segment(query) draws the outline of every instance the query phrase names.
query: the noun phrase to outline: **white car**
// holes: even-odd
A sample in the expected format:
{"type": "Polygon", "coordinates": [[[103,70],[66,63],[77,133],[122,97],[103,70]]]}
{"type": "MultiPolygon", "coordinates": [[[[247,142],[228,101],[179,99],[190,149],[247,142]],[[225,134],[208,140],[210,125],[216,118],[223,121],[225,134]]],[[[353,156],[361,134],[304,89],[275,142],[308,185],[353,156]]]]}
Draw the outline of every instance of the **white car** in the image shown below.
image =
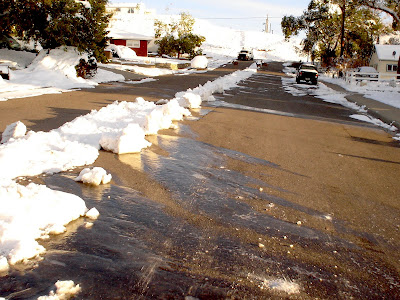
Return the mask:
{"type": "Polygon", "coordinates": [[[358,67],[355,74],[356,80],[356,81],[360,81],[364,78],[370,78],[371,81],[377,81],[379,77],[379,73],[375,68],[367,66],[362,66],[364,67],[358,67]]]}
{"type": "Polygon", "coordinates": [[[253,60],[254,58],[253,52],[252,50],[248,50],[244,49],[240,51],[238,55],[238,60],[253,60]]]}

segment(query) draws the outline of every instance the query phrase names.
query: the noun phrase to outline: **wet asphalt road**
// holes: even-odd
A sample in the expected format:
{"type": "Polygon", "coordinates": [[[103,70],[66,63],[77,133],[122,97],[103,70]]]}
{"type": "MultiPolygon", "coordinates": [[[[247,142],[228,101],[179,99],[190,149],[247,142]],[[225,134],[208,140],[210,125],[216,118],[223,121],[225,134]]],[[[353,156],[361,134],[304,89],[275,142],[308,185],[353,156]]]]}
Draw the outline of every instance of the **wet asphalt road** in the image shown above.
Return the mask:
{"type": "MultiPolygon", "coordinates": [[[[49,292],[57,280],[73,280],[83,288],[77,299],[347,299],[396,299],[400,298],[399,254],[399,225],[398,184],[394,177],[400,170],[400,149],[384,131],[350,118],[351,110],[325,102],[310,95],[296,97],[286,92],[282,86],[280,64],[270,64],[268,69],[256,74],[237,88],[217,96],[218,101],[271,110],[272,114],[211,107],[192,112],[197,119],[180,122],[177,130],[167,130],[149,139],[154,145],[140,154],[116,155],[103,151],[95,165],[103,167],[113,175],[112,184],[92,188],[72,181],[80,169],[51,176],[41,176],[32,179],[53,188],[76,194],[84,199],[89,207],[95,206],[102,214],[91,229],[84,228],[84,219],[77,220],[68,226],[68,232],[43,242],[48,252],[30,268],[19,266],[0,280],[0,296],[15,295],[8,299],[34,299],[49,292]],[[369,190],[373,181],[377,191],[369,190]]],[[[141,96],[147,99],[171,98],[176,92],[207,81],[207,73],[181,79],[175,76],[164,77],[155,82],[128,88],[123,84],[110,84],[91,90],[62,95],[69,98],[86,95],[88,102],[105,104],[113,99],[128,100],[141,96]]],[[[36,126],[49,128],[74,116],[80,109],[70,107],[71,114],[36,121],[36,126]]]]}

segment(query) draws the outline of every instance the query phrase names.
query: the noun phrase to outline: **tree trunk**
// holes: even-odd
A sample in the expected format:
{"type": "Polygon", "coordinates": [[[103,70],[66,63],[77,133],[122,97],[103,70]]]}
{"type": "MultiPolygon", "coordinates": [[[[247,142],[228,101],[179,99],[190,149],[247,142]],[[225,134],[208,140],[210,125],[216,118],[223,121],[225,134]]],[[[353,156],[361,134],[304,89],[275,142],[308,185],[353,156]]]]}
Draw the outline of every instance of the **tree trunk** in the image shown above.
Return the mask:
{"type": "Polygon", "coordinates": [[[340,41],[341,46],[340,53],[340,57],[342,58],[344,54],[344,41],[345,27],[346,9],[346,4],[344,0],[344,3],[340,7],[342,14],[341,32],[341,36],[340,41]]]}

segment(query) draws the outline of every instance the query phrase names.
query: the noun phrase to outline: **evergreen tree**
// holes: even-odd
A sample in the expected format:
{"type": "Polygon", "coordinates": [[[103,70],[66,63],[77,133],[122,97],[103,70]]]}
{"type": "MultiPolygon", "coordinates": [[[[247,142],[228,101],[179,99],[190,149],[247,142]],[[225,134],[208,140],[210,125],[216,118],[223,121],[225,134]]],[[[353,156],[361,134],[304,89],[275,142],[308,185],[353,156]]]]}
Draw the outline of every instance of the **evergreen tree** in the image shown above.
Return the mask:
{"type": "Polygon", "coordinates": [[[0,31],[4,34],[10,34],[11,31],[14,24],[14,19],[12,15],[13,9],[13,1],[11,0],[4,0],[0,1],[0,31]]]}
{"type": "Polygon", "coordinates": [[[1,28],[7,33],[14,31],[18,37],[27,40],[33,40],[39,42],[44,49],[53,49],[60,46],[72,46],[77,47],[80,51],[89,53],[101,61],[105,60],[104,49],[106,42],[107,28],[110,16],[105,13],[105,6],[108,0],[89,0],[90,7],[87,7],[80,3],[73,0],[2,0],[4,8],[4,20],[0,21],[1,28]]]}
{"type": "Polygon", "coordinates": [[[171,23],[170,24],[166,24],[158,20],[155,21],[155,27],[156,31],[155,38],[161,38],[155,42],[159,45],[158,53],[161,55],[166,54],[172,56],[178,55],[178,58],[185,53],[192,57],[201,53],[201,51],[196,51],[196,48],[201,46],[205,39],[204,37],[197,35],[192,32],[195,21],[193,17],[189,14],[185,13],[181,13],[181,16],[179,20],[171,23]]]}

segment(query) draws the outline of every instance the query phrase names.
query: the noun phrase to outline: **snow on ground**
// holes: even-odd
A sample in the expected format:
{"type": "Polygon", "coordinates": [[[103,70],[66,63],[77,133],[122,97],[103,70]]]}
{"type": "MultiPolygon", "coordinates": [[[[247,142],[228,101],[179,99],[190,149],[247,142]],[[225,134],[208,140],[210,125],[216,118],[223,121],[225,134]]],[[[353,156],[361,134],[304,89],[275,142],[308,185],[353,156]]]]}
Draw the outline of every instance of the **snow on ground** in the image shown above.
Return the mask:
{"type": "Polygon", "coordinates": [[[73,47],[63,47],[49,51],[51,52],[41,51],[29,65],[26,69],[10,70],[10,80],[0,80],[0,101],[4,101],[9,99],[35,96],[45,94],[58,93],[65,92],[72,89],[83,88],[90,88],[95,87],[98,83],[112,81],[119,81],[124,80],[124,76],[100,69],[99,69],[96,75],[93,79],[87,80],[76,76],[76,71],[75,67],[81,58],[87,59],[87,55],[78,53],[73,47]]]}
{"type": "MultiPolygon", "coordinates": [[[[45,252],[44,248],[36,240],[40,238],[48,238],[50,234],[56,234],[65,231],[65,225],[81,216],[96,219],[99,213],[94,209],[88,210],[83,200],[77,196],[52,190],[42,185],[30,184],[26,187],[14,182],[16,178],[23,176],[33,176],[45,173],[51,174],[72,169],[79,166],[90,165],[97,159],[100,148],[118,153],[137,152],[150,145],[144,136],[157,134],[158,130],[173,127],[173,120],[181,120],[191,112],[184,107],[195,108],[200,107],[201,101],[214,101],[213,94],[236,86],[238,82],[251,76],[256,71],[255,64],[248,69],[237,71],[199,87],[175,94],[175,98],[160,105],[138,98],[136,102],[115,102],[101,109],[79,117],[49,132],[36,132],[30,131],[23,136],[24,130],[14,130],[23,127],[18,121],[8,127],[7,136],[0,148],[0,271],[6,271],[15,263],[24,262],[45,252]]],[[[112,177],[101,168],[83,171],[76,179],[93,184],[109,182],[112,177]]]]}
{"type": "MultiPolygon", "coordinates": [[[[362,94],[366,97],[386,104],[400,109],[400,83],[395,84],[391,80],[379,82],[359,82],[348,83],[345,79],[339,78],[334,78],[320,73],[320,80],[335,84],[340,86],[346,90],[350,92],[356,92],[362,94]]],[[[290,76],[295,77],[296,69],[289,66],[292,63],[285,63],[283,72],[290,76]]],[[[301,93],[302,93],[299,89],[295,89],[292,91],[296,90],[301,93]]]]}
{"type": "Polygon", "coordinates": [[[253,50],[255,59],[260,59],[266,61],[294,61],[305,60],[305,57],[297,51],[300,47],[300,39],[294,38],[287,42],[282,35],[267,33],[260,31],[239,31],[234,29],[217,26],[205,20],[201,20],[197,19],[194,28],[195,33],[206,37],[206,41],[203,45],[204,53],[208,56],[213,56],[220,57],[220,60],[224,60],[228,61],[237,58],[239,51],[244,48],[253,50]]]}
{"type": "Polygon", "coordinates": [[[300,84],[296,84],[294,78],[282,77],[282,83],[283,87],[286,91],[294,96],[304,96],[310,93],[310,94],[315,96],[321,99],[326,102],[338,104],[356,111],[359,114],[354,114],[349,117],[371,123],[391,131],[396,131],[399,129],[394,126],[386,124],[380,120],[371,116],[366,113],[367,111],[364,106],[360,106],[355,103],[349,101],[345,98],[347,94],[338,92],[328,87],[324,84],[320,82],[315,86],[304,85],[300,84]]]}
{"type": "Polygon", "coordinates": [[[365,95],[365,97],[378,101],[397,108],[400,108],[400,83],[394,84],[390,81],[384,82],[363,82],[363,86],[359,82],[349,83],[344,80],[345,79],[326,77],[328,76],[323,76],[322,78],[324,81],[336,84],[351,92],[356,92],[365,95]]]}

